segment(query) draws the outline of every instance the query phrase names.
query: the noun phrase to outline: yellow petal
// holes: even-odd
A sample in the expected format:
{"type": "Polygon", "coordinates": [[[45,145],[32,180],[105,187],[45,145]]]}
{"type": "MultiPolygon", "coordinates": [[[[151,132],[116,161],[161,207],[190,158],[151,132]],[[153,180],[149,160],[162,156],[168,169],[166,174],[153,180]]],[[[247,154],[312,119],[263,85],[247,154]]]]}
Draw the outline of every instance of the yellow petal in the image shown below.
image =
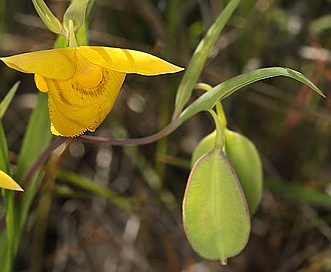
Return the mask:
{"type": "Polygon", "coordinates": [[[8,57],[0,58],[8,67],[12,68],[21,72],[37,74],[47,78],[62,79],[68,79],[73,76],[75,71],[75,67],[73,63],[74,59],[74,48],[58,48],[60,49],[55,49],[38,51],[16,55],[8,57]]]}
{"type": "Polygon", "coordinates": [[[53,100],[53,96],[49,96],[48,101],[50,117],[52,123],[53,129],[51,128],[52,133],[58,136],[73,137],[83,134],[88,128],[96,123],[100,119],[100,115],[101,111],[99,106],[95,104],[90,106],[82,107],[76,107],[65,103],[59,98],[53,100]]]}
{"type": "Polygon", "coordinates": [[[125,78],[125,74],[103,69],[102,72],[102,79],[98,86],[91,88],[85,88],[80,85],[80,81],[76,81],[76,74],[71,80],[52,80],[46,79],[49,90],[49,104],[50,116],[53,127],[52,130],[53,134],[69,137],[77,136],[88,130],[93,131],[97,128],[106,117],[112,109],[125,78]]]}
{"type": "Polygon", "coordinates": [[[76,49],[75,53],[75,57],[76,71],[74,76],[76,81],[84,88],[93,88],[97,86],[102,81],[103,75],[102,71],[103,69],[101,66],[93,64],[79,54],[79,53],[76,49]]]}
{"type": "Polygon", "coordinates": [[[23,189],[8,175],[7,174],[0,170],[0,187],[7,189],[21,191],[23,191],[23,189]]]}
{"type": "Polygon", "coordinates": [[[57,131],[52,123],[51,124],[51,131],[53,135],[58,136],[65,136],[63,135],[57,131]]]}
{"type": "MultiPolygon", "coordinates": [[[[56,136],[64,136],[64,135],[57,131],[53,124],[51,122],[51,133],[56,136]]],[[[81,134],[77,134],[77,136],[79,135],[81,134]]],[[[74,136],[69,136],[72,137],[74,136]]]]}
{"type": "Polygon", "coordinates": [[[82,46],[75,49],[81,54],[81,55],[88,60],[93,63],[99,65],[108,69],[124,73],[135,73],[143,75],[157,75],[161,74],[178,72],[184,69],[174,65],[159,58],[149,54],[142,52],[133,50],[116,48],[105,47],[91,46],[82,46]]]}
{"type": "Polygon", "coordinates": [[[48,92],[48,88],[47,83],[44,77],[41,76],[37,74],[36,73],[34,78],[36,85],[39,90],[40,91],[46,93],[48,92]]]}

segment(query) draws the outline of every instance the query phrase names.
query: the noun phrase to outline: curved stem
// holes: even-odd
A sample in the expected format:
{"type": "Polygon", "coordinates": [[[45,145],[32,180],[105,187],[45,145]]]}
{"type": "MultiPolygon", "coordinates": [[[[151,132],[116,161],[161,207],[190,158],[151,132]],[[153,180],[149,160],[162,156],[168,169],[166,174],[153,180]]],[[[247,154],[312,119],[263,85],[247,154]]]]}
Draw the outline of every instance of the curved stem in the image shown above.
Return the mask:
{"type": "Polygon", "coordinates": [[[212,116],[214,120],[216,128],[215,148],[220,149],[222,149],[224,145],[223,132],[223,127],[220,120],[218,115],[212,110],[209,111],[209,112],[212,116]]]}
{"type": "MultiPolygon", "coordinates": [[[[215,105],[217,114],[219,117],[221,121],[222,126],[223,128],[227,127],[227,121],[222,104],[220,100],[218,100],[215,105]]],[[[206,91],[210,91],[212,88],[213,87],[208,84],[204,83],[197,83],[195,86],[195,88],[200,89],[206,91]]]]}
{"type": "Polygon", "coordinates": [[[172,122],[167,126],[160,131],[152,135],[140,138],[126,139],[114,139],[106,137],[93,136],[89,135],[83,135],[78,138],[84,142],[103,144],[114,145],[112,146],[129,145],[143,145],[151,143],[156,141],[168,135],[176,129],[182,123],[178,123],[176,120],[172,122]]]}
{"type": "MultiPolygon", "coordinates": [[[[142,145],[151,143],[156,141],[168,135],[178,128],[182,123],[177,118],[167,126],[160,131],[152,135],[140,138],[126,139],[113,139],[104,137],[85,135],[81,136],[77,138],[85,142],[100,144],[105,144],[117,146],[124,145],[142,145]]],[[[45,161],[48,157],[51,152],[53,151],[63,143],[68,140],[68,138],[60,137],[56,137],[50,145],[40,156],[25,175],[21,184],[23,188],[26,187],[36,171],[45,161]]],[[[5,226],[5,219],[3,216],[0,220],[0,232],[5,226]]],[[[17,194],[15,200],[17,202],[21,196],[21,194],[17,194]]]]}

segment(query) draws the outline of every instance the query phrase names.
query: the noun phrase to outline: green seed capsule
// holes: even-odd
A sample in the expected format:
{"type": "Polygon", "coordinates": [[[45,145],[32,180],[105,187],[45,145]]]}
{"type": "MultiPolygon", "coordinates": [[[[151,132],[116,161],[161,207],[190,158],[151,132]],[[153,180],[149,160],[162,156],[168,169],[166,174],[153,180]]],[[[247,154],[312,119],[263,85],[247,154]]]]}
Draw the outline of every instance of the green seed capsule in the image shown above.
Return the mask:
{"type": "Polygon", "coordinates": [[[226,264],[227,259],[240,253],[246,245],[248,241],[250,230],[250,219],[247,204],[238,179],[233,170],[231,165],[221,149],[214,149],[203,156],[194,164],[187,185],[183,202],[183,222],[186,235],[193,249],[200,255],[205,258],[213,260],[220,260],[221,264],[226,264]]]}
{"type": "MultiPolygon", "coordinates": [[[[238,133],[226,129],[224,130],[225,146],[225,154],[233,166],[243,189],[251,215],[255,212],[257,208],[261,198],[263,182],[262,167],[261,161],[257,150],[252,142],[246,137],[238,133]]],[[[201,140],[194,152],[192,158],[192,165],[201,156],[213,149],[216,135],[216,130],[201,140]]]]}

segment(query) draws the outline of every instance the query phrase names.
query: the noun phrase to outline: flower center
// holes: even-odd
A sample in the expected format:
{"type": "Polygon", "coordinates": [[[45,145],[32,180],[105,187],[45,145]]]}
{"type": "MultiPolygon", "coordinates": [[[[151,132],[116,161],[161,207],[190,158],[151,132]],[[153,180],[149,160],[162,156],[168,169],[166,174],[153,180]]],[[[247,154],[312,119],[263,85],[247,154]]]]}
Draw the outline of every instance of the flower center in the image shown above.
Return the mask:
{"type": "Polygon", "coordinates": [[[100,66],[93,64],[86,59],[76,50],[75,51],[76,70],[73,79],[73,80],[77,82],[82,87],[87,89],[94,88],[98,86],[102,80],[103,76],[102,69],[100,66]]]}

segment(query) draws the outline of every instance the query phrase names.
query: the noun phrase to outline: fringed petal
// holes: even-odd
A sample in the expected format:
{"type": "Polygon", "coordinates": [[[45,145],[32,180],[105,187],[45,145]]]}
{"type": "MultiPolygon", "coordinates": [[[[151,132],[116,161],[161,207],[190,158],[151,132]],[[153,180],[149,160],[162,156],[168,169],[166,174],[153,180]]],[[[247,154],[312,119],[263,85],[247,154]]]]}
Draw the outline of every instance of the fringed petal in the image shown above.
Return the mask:
{"type": "Polygon", "coordinates": [[[63,81],[59,80],[47,80],[47,84],[49,89],[49,105],[51,121],[54,127],[53,130],[54,134],[58,134],[63,136],[70,137],[78,136],[88,130],[93,131],[97,128],[106,117],[112,109],[122,85],[125,78],[125,74],[103,69],[102,72],[103,77],[99,85],[93,88],[85,88],[80,84],[81,82],[74,77],[70,80],[63,81]]]}
{"type": "Polygon", "coordinates": [[[99,120],[101,111],[100,107],[96,104],[90,106],[82,107],[77,107],[67,104],[62,101],[60,97],[53,96],[49,95],[48,100],[49,109],[50,117],[54,129],[51,129],[52,133],[59,136],[72,137],[78,136],[82,134],[90,128],[94,126],[99,120]]]}

